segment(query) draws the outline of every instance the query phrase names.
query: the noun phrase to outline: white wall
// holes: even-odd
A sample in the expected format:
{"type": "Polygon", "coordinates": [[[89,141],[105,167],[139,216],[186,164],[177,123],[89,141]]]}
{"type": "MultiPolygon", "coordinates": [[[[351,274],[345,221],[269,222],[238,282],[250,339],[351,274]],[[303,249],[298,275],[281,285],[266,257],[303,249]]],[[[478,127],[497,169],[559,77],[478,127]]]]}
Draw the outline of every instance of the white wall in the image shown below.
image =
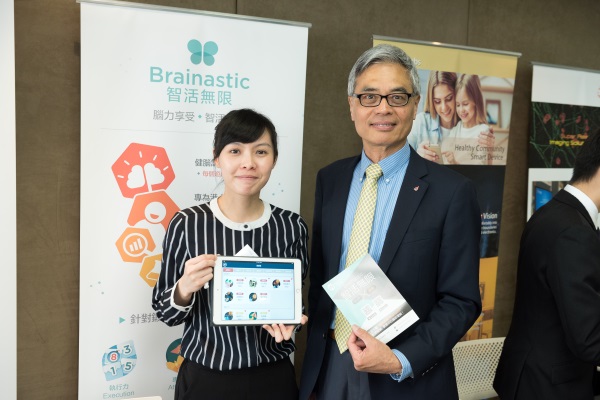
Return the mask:
{"type": "Polygon", "coordinates": [[[3,307],[2,317],[3,327],[0,331],[0,351],[3,361],[0,368],[0,385],[3,399],[16,399],[17,344],[16,339],[16,188],[15,116],[15,86],[14,25],[14,0],[0,0],[0,155],[0,253],[1,257],[0,268],[0,276],[2,277],[3,307]]]}

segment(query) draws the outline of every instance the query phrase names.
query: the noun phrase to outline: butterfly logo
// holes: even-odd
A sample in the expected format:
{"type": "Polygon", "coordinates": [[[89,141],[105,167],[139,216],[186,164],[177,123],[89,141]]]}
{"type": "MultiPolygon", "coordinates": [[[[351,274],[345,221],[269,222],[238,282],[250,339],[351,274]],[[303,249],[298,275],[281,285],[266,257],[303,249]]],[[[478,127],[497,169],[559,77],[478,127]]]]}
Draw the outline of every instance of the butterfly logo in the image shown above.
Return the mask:
{"type": "Polygon", "coordinates": [[[218,52],[218,45],[214,42],[210,41],[205,43],[204,46],[197,40],[193,39],[189,41],[187,46],[189,51],[192,53],[190,57],[192,63],[197,65],[203,62],[208,66],[212,66],[215,61],[214,55],[218,52]]]}

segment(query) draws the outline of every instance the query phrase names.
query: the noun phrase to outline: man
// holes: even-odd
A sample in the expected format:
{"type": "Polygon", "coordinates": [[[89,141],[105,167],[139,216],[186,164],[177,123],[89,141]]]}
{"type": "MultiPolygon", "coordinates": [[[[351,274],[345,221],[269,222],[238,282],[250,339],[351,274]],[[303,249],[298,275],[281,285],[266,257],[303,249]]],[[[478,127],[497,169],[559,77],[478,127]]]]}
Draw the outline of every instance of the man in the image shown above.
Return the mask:
{"type": "Polygon", "coordinates": [[[478,285],[480,218],[474,186],[465,178],[447,168],[423,159],[405,141],[415,118],[420,95],[417,71],[410,58],[399,47],[380,45],[366,51],[356,62],[349,76],[348,95],[351,116],[363,145],[362,155],[335,162],[320,171],[317,178],[313,227],[309,301],[308,339],[300,387],[300,399],[314,398],[327,400],[404,398],[409,399],[458,399],[451,350],[480,314],[481,303],[478,285]],[[386,345],[354,325],[349,339],[341,339],[338,333],[333,303],[321,286],[345,267],[357,209],[366,171],[376,162],[383,174],[377,181],[375,209],[367,241],[368,251],[421,319],[386,345]]]}
{"type": "Polygon", "coordinates": [[[572,178],[569,184],[530,218],[522,235],[518,266],[516,296],[511,326],[504,345],[496,375],[494,386],[502,399],[593,399],[593,378],[595,366],[600,364],[600,241],[596,226],[600,204],[600,130],[587,139],[576,156],[572,178]]]}

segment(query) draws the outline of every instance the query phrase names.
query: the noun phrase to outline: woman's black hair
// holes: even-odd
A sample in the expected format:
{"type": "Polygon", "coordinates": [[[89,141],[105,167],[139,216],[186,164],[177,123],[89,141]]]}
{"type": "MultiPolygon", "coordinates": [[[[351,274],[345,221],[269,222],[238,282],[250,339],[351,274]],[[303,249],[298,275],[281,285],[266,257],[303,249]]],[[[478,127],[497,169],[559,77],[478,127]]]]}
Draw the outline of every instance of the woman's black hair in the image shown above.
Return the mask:
{"type": "Polygon", "coordinates": [[[278,155],[277,140],[277,134],[273,123],[265,116],[251,109],[239,109],[231,111],[225,115],[215,128],[215,132],[213,145],[214,151],[214,159],[218,158],[221,152],[226,145],[236,142],[243,143],[252,143],[259,139],[265,133],[265,129],[269,133],[272,142],[275,161],[278,155]]]}

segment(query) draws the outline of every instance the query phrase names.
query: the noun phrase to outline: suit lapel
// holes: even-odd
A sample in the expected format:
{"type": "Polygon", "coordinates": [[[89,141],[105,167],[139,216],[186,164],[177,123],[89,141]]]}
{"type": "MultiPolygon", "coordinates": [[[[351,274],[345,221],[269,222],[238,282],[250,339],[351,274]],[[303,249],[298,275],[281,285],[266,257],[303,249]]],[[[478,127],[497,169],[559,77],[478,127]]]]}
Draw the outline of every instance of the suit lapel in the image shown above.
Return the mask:
{"type": "MultiPolygon", "coordinates": [[[[353,175],[356,164],[360,161],[360,157],[347,159],[348,162],[343,164],[337,172],[331,182],[333,186],[330,190],[332,191],[331,202],[332,207],[328,207],[326,210],[329,214],[328,218],[323,218],[324,221],[328,221],[331,225],[329,231],[332,235],[323,242],[331,244],[328,250],[330,254],[329,260],[334,260],[339,261],[341,256],[341,251],[344,221],[347,203],[353,175]]],[[[339,264],[330,263],[327,267],[327,279],[337,275],[339,270],[339,264]]]]}
{"type": "Polygon", "coordinates": [[[411,222],[428,188],[429,184],[421,179],[428,173],[426,162],[411,148],[409,163],[398,197],[385,240],[379,262],[379,266],[385,273],[389,268],[399,246],[402,241],[411,222]]]}

